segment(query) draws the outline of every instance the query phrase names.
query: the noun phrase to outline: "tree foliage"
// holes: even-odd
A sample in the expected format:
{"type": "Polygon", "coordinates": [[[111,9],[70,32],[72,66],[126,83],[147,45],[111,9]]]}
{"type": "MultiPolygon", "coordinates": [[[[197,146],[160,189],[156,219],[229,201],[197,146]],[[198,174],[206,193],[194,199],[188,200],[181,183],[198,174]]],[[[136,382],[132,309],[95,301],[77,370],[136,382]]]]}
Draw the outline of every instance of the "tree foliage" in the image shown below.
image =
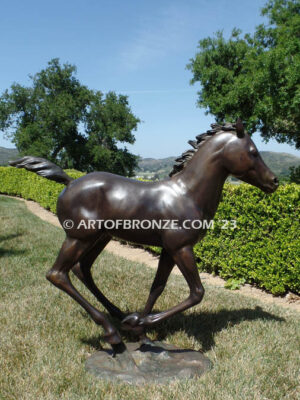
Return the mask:
{"type": "Polygon", "coordinates": [[[213,114],[218,121],[227,120],[235,120],[237,116],[241,116],[247,123],[247,127],[250,133],[260,129],[263,138],[267,140],[273,138],[280,142],[288,142],[300,149],[300,0],[269,0],[262,10],[262,14],[268,18],[268,24],[263,24],[257,27],[253,35],[247,34],[242,37],[240,30],[234,29],[228,41],[224,38],[222,32],[218,32],[214,37],[209,37],[199,41],[199,50],[188,66],[193,74],[192,83],[200,82],[201,86],[198,101],[198,106],[206,108],[207,112],[213,114]]]}
{"type": "Polygon", "coordinates": [[[295,166],[289,168],[290,171],[289,180],[290,183],[295,183],[300,184],[300,166],[297,167],[295,166]]]}
{"type": "Polygon", "coordinates": [[[112,172],[124,175],[132,175],[133,171],[137,164],[137,157],[129,152],[126,148],[118,148],[119,143],[134,143],[135,138],[132,132],[136,129],[140,120],[133,115],[129,106],[127,97],[110,92],[104,96],[101,92],[92,90],[81,84],[75,75],[76,67],[69,64],[60,65],[59,59],[53,59],[48,63],[48,67],[35,75],[30,77],[32,82],[30,87],[14,84],[0,96],[0,128],[15,144],[20,153],[44,157],[58,164],[64,168],[73,168],[84,171],[99,170],[112,172]]]}

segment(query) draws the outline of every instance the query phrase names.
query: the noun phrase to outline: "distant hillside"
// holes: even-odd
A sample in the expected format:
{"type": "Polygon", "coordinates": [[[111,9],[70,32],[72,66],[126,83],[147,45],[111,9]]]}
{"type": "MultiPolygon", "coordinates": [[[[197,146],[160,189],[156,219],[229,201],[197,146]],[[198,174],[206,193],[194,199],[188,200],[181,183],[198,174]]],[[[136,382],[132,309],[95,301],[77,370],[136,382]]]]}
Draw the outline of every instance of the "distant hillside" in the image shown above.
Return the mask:
{"type": "Polygon", "coordinates": [[[139,168],[138,173],[141,172],[145,172],[158,173],[162,172],[166,173],[168,170],[168,174],[170,172],[174,163],[174,161],[176,157],[169,157],[167,158],[160,159],[148,158],[142,158],[139,162],[138,164],[139,168]]]}
{"type": "Polygon", "coordinates": [[[0,165],[7,165],[9,160],[13,160],[17,158],[18,156],[18,151],[15,149],[9,149],[2,147],[0,147],[0,165]]]}
{"type": "Polygon", "coordinates": [[[287,153],[272,152],[266,151],[261,151],[260,153],[264,161],[271,170],[277,175],[283,177],[289,176],[289,167],[293,166],[297,166],[300,165],[300,157],[287,153]]]}
{"type": "MultiPolygon", "coordinates": [[[[162,179],[168,176],[168,175],[172,169],[173,164],[176,157],[168,157],[163,159],[145,158],[140,159],[139,164],[139,169],[135,171],[136,176],[143,177],[149,179],[162,179]]],[[[279,177],[287,177],[289,174],[289,167],[300,165],[300,157],[287,153],[280,153],[276,152],[262,151],[260,154],[270,169],[279,177]]],[[[0,165],[7,165],[9,160],[17,159],[18,155],[18,151],[15,149],[8,149],[0,146],[0,165]]]]}
{"type": "MultiPolygon", "coordinates": [[[[136,176],[138,176],[150,179],[162,179],[168,176],[168,175],[172,169],[173,164],[176,157],[170,157],[161,159],[147,158],[142,158],[139,162],[139,168],[136,172],[136,176]]],[[[294,166],[300,165],[300,157],[287,153],[281,153],[265,151],[260,152],[263,159],[268,166],[277,176],[281,177],[285,177],[289,176],[289,167],[294,166]]]]}

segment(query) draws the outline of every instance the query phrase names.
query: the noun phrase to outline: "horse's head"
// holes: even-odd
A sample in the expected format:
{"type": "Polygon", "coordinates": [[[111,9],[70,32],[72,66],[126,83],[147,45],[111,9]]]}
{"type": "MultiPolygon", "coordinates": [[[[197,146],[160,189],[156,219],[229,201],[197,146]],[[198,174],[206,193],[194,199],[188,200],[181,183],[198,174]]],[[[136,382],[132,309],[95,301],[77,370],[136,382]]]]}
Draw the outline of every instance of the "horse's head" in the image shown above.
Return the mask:
{"type": "Polygon", "coordinates": [[[223,149],[224,165],[230,174],[240,179],[245,182],[255,186],[267,193],[271,193],[275,191],[279,184],[278,179],[266,165],[262,159],[254,143],[244,129],[242,122],[238,119],[236,126],[236,135],[232,135],[227,141],[223,149]]]}

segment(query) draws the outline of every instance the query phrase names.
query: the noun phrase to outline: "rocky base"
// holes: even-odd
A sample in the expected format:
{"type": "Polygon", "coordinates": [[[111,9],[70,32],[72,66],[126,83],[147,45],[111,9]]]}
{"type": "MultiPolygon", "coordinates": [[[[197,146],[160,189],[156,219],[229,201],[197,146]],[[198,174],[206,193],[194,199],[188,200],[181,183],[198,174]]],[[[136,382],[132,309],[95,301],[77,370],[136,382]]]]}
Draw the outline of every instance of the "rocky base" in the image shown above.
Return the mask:
{"type": "Polygon", "coordinates": [[[114,357],[111,350],[102,350],[95,353],[86,360],[86,370],[90,372],[98,378],[110,381],[120,381],[131,384],[142,385],[148,383],[167,383],[171,380],[178,379],[189,379],[200,376],[206,371],[212,367],[211,361],[200,352],[196,351],[179,349],[173,346],[159,342],[150,342],[149,344],[131,343],[126,343],[127,351],[114,357]]]}

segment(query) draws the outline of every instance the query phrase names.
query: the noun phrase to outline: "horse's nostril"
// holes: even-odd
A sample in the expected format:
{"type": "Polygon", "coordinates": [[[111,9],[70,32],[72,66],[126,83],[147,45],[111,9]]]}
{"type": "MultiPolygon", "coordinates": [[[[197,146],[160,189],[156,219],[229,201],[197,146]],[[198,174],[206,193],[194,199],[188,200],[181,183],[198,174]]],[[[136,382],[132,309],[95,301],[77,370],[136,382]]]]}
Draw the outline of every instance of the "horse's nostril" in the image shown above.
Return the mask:
{"type": "Polygon", "coordinates": [[[273,183],[277,185],[279,184],[279,181],[277,177],[274,177],[273,179],[273,183]]]}

